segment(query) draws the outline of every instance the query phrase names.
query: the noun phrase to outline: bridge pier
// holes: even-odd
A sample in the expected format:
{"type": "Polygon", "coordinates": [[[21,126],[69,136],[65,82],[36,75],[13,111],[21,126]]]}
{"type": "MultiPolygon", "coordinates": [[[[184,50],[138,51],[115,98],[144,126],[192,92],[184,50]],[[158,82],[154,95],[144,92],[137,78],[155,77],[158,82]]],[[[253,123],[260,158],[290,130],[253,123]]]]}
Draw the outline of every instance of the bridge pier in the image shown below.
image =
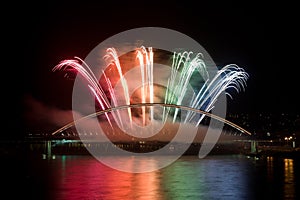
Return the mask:
{"type": "Polygon", "coordinates": [[[256,154],[257,152],[257,150],[258,142],[253,140],[251,142],[251,151],[250,149],[251,154],[256,154]]]}
{"type": "Polygon", "coordinates": [[[47,140],[47,142],[46,140],[44,144],[45,146],[45,153],[43,155],[43,159],[50,158],[52,157],[52,144],[51,140],[47,140]]]}

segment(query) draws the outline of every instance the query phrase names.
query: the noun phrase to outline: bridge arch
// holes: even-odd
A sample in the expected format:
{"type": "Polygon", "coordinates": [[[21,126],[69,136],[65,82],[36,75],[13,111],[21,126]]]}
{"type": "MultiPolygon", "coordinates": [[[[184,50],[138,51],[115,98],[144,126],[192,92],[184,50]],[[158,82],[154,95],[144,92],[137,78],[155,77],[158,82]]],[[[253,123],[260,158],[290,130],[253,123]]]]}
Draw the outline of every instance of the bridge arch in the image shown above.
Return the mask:
{"type": "Polygon", "coordinates": [[[118,110],[129,108],[135,108],[143,106],[157,106],[175,108],[181,109],[198,113],[217,120],[226,124],[243,133],[247,135],[252,135],[251,132],[250,132],[238,125],[228,120],[216,115],[209,112],[186,106],[172,104],[158,103],[137,103],[135,104],[125,105],[114,107],[113,107],[90,114],[78,119],[71,122],[65,125],[51,133],[52,137],[59,133],[63,132],[63,131],[75,126],[75,124],[81,121],[87,120],[87,119],[96,117],[101,115],[107,113],[118,110]]]}

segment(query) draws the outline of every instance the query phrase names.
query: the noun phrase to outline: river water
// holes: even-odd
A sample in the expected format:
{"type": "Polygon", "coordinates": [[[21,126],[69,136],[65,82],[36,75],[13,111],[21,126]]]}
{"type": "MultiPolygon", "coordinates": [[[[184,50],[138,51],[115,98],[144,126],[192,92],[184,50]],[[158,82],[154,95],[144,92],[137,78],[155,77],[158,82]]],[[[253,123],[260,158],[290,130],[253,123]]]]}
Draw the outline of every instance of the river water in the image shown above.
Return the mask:
{"type": "MultiPolygon", "coordinates": [[[[234,199],[238,200],[243,199],[296,199],[300,197],[299,191],[300,185],[300,158],[279,158],[271,157],[259,158],[249,157],[242,155],[211,155],[201,159],[196,156],[182,156],[177,161],[166,167],[152,172],[144,173],[133,173],[121,172],[111,168],[103,164],[93,157],[88,155],[78,156],[71,155],[69,156],[62,155],[49,158],[35,157],[30,157],[14,159],[2,159],[2,186],[2,194],[10,199],[20,198],[25,199],[83,200],[117,200],[122,199],[127,200],[189,200],[234,199]]],[[[145,157],[142,164],[147,165],[152,165],[153,159],[145,157]]]]}

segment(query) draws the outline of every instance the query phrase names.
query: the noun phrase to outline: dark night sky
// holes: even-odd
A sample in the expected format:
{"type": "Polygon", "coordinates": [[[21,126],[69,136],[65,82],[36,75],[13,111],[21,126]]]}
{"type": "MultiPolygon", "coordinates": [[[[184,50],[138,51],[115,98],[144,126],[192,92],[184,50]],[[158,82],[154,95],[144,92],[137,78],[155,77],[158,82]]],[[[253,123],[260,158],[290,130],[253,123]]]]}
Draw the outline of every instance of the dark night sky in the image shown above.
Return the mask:
{"type": "Polygon", "coordinates": [[[9,53],[12,57],[7,68],[17,85],[10,89],[8,80],[4,89],[7,93],[5,100],[12,104],[11,95],[16,95],[16,103],[9,122],[14,123],[15,119],[24,124],[22,112],[27,108],[23,103],[26,96],[31,96],[47,105],[65,109],[70,109],[72,90],[71,83],[53,73],[51,70],[59,61],[76,56],[83,58],[95,47],[104,40],[120,32],[134,28],[150,26],[169,28],[183,33],[191,37],[204,47],[216,63],[222,65],[234,63],[245,69],[250,75],[247,85],[246,91],[235,95],[233,101],[229,101],[228,109],[232,112],[300,112],[298,89],[299,84],[298,73],[299,69],[297,60],[295,56],[295,32],[298,25],[294,5],[280,4],[275,2],[262,4],[258,1],[226,1],[215,2],[209,1],[187,2],[189,1],[163,3],[159,1],[146,1],[147,5],[141,1],[134,3],[127,3],[119,1],[95,1],[96,3],[84,1],[84,3],[73,1],[63,3],[59,1],[49,1],[39,4],[35,3],[13,6],[10,14],[6,16],[6,29],[9,53]]]}

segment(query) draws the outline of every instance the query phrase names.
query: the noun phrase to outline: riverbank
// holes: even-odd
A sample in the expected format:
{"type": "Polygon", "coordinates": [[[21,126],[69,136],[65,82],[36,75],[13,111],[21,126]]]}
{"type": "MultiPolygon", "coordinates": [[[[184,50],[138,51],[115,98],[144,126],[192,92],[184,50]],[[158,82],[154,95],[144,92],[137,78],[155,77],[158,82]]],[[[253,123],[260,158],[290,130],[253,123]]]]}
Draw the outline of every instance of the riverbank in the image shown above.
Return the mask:
{"type": "Polygon", "coordinates": [[[250,152],[246,153],[246,155],[251,156],[260,157],[264,157],[269,156],[276,157],[295,158],[297,157],[300,158],[300,147],[294,148],[287,146],[261,146],[259,147],[258,147],[256,152],[250,152]]]}

